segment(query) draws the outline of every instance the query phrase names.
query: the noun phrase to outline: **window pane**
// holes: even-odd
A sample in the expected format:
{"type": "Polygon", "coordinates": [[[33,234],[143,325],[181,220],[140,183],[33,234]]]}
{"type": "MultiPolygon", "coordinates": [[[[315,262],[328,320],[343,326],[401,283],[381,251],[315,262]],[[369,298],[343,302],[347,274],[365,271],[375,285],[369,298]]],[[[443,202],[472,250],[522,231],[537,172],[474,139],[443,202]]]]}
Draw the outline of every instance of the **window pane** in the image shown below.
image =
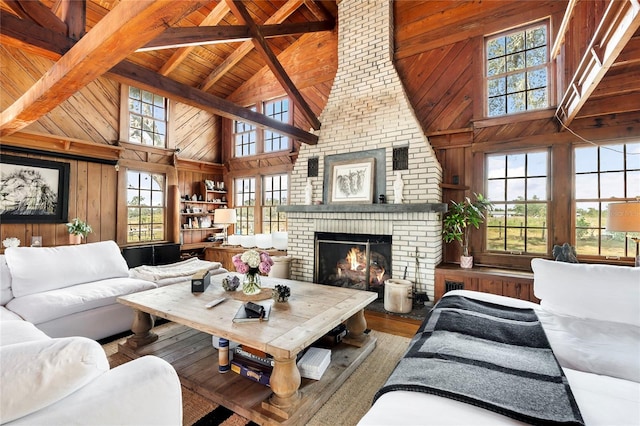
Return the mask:
{"type": "Polygon", "coordinates": [[[636,198],[640,197],[640,171],[632,171],[627,173],[627,197],[636,198]]]}
{"type": "Polygon", "coordinates": [[[512,113],[521,112],[525,110],[525,98],[524,93],[515,93],[507,96],[507,112],[512,113]]]}
{"type": "Polygon", "coordinates": [[[546,88],[541,89],[537,89],[531,90],[527,92],[527,109],[529,110],[546,108],[548,105],[547,93],[546,88]]]}
{"type": "Polygon", "coordinates": [[[487,58],[494,58],[499,56],[503,56],[505,53],[505,38],[503,37],[502,37],[487,41],[487,58]]]}
{"type": "Polygon", "coordinates": [[[524,32],[520,32],[513,34],[506,36],[506,52],[508,53],[519,52],[525,49],[525,43],[524,32]]]}
{"type": "Polygon", "coordinates": [[[583,175],[575,175],[575,193],[576,199],[598,199],[598,182],[597,175],[589,174],[583,175]]]}
{"type": "Polygon", "coordinates": [[[546,88],[547,84],[546,77],[547,79],[547,74],[545,69],[538,69],[527,72],[527,89],[542,88],[546,88]]]}
{"type": "Polygon", "coordinates": [[[531,49],[539,46],[546,46],[547,41],[546,38],[546,26],[539,26],[539,27],[526,31],[526,40],[527,48],[531,49]]]}
{"type": "Polygon", "coordinates": [[[624,169],[624,146],[620,145],[609,145],[600,149],[600,165],[601,163],[600,171],[618,171],[624,169]]]}
{"type": "Polygon", "coordinates": [[[499,97],[491,98],[488,100],[488,104],[489,116],[495,116],[502,115],[506,114],[506,96],[501,96],[499,97]]]}
{"type": "Polygon", "coordinates": [[[507,177],[521,177],[525,176],[525,155],[521,154],[516,155],[507,155],[507,177]]]}
{"type": "Polygon", "coordinates": [[[508,93],[512,93],[525,90],[525,73],[516,73],[518,74],[509,75],[507,78],[507,87],[508,93]]]}
{"type": "Polygon", "coordinates": [[[640,143],[631,143],[626,145],[626,154],[627,152],[626,158],[627,170],[640,170],[640,143]]]}
{"type": "Polygon", "coordinates": [[[489,60],[487,64],[487,76],[491,77],[497,75],[505,73],[505,67],[506,65],[504,57],[500,57],[493,59],[489,60]]]}
{"type": "Polygon", "coordinates": [[[574,150],[575,160],[575,169],[577,173],[588,172],[593,172],[598,170],[598,160],[597,156],[598,152],[596,147],[587,147],[585,148],[577,148],[574,150]]]}
{"type": "Polygon", "coordinates": [[[526,66],[529,67],[535,66],[542,65],[546,63],[546,47],[542,47],[526,51],[526,66]]]}
{"type": "Polygon", "coordinates": [[[546,189],[547,182],[547,178],[529,178],[527,181],[527,200],[547,200],[547,187],[546,189]]]}
{"type": "Polygon", "coordinates": [[[523,51],[519,53],[513,54],[506,57],[506,71],[509,72],[520,70],[525,68],[525,55],[523,51]]]}
{"type": "Polygon", "coordinates": [[[506,156],[502,155],[491,155],[487,157],[487,175],[489,179],[504,177],[506,176],[505,172],[506,168],[506,156]]]}
{"type": "Polygon", "coordinates": [[[129,141],[155,146],[166,147],[166,122],[167,117],[166,110],[166,102],[165,98],[147,91],[137,89],[129,87],[130,97],[128,104],[130,116],[129,129],[129,141]],[[140,132],[141,128],[145,132],[140,132]],[[162,135],[158,138],[158,133],[162,135]]]}
{"type": "Polygon", "coordinates": [[[548,164],[548,154],[545,152],[540,152],[538,153],[531,153],[527,154],[527,172],[529,176],[547,176],[548,164]]]}
{"type": "Polygon", "coordinates": [[[624,182],[624,172],[609,172],[607,173],[601,173],[601,198],[605,198],[604,199],[613,197],[620,198],[624,198],[625,196],[624,191],[625,187],[624,182]]]}
{"type": "Polygon", "coordinates": [[[504,95],[506,92],[505,80],[502,78],[498,78],[500,79],[493,79],[488,81],[488,90],[489,96],[493,96],[504,95]]]}

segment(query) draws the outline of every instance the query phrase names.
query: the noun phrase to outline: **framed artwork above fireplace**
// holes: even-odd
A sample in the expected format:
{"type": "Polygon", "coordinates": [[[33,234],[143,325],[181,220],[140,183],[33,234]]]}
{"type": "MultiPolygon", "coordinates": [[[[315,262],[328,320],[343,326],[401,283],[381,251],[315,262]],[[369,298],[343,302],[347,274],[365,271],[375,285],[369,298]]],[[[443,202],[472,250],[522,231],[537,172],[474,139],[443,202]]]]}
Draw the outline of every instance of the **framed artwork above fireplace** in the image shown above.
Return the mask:
{"type": "Polygon", "coordinates": [[[369,158],[365,159],[357,159],[332,162],[331,167],[329,185],[329,202],[332,204],[372,203],[374,191],[375,158],[369,158]]]}

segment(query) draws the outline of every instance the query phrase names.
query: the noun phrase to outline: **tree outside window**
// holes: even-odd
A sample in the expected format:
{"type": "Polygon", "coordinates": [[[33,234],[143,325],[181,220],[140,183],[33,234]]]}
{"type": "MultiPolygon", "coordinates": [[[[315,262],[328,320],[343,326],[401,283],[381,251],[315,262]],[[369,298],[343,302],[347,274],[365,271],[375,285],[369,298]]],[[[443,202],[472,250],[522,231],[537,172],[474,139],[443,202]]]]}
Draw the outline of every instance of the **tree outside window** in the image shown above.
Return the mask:
{"type": "Polygon", "coordinates": [[[518,254],[530,253],[537,254],[546,254],[548,250],[548,221],[549,187],[548,170],[549,155],[547,151],[535,152],[487,155],[486,160],[487,180],[486,178],[487,197],[494,205],[494,210],[487,213],[486,249],[490,251],[518,254]]]}
{"type": "Polygon", "coordinates": [[[127,170],[127,224],[128,228],[127,243],[160,241],[165,240],[165,214],[166,210],[165,191],[165,176],[161,174],[127,170]]]}
{"type": "Polygon", "coordinates": [[[487,116],[491,117],[545,108],[549,107],[549,74],[548,23],[525,27],[486,39],[486,76],[487,116]]]}
{"type": "Polygon", "coordinates": [[[575,246],[579,255],[610,257],[631,257],[635,255],[635,244],[621,232],[610,232],[606,230],[607,209],[610,202],[635,201],[640,195],[640,142],[614,145],[577,147],[574,152],[575,171],[574,175],[575,187],[575,246]]]}
{"type": "Polygon", "coordinates": [[[130,86],[128,103],[129,113],[129,142],[158,147],[166,148],[167,138],[167,123],[168,119],[166,98],[141,89],[130,86]]]}
{"type": "Polygon", "coordinates": [[[262,228],[262,233],[269,233],[287,230],[286,223],[286,213],[277,211],[277,206],[288,204],[288,175],[281,175],[267,176],[263,177],[262,228]]]}

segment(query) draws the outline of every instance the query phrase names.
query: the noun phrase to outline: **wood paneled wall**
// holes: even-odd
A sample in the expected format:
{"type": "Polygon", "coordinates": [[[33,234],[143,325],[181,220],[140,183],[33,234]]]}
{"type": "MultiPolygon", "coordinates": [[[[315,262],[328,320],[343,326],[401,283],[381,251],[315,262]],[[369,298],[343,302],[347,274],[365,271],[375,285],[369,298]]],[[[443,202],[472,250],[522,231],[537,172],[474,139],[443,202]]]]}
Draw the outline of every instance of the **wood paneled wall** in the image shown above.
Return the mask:
{"type": "MultiPolygon", "coordinates": [[[[62,160],[50,157],[35,156],[28,157],[57,161],[64,161],[70,163],[70,179],[68,216],[69,220],[78,217],[86,221],[93,227],[93,233],[89,234],[86,241],[91,242],[116,239],[116,235],[117,171],[113,165],[109,165],[77,160],[62,160]]],[[[64,245],[68,244],[68,232],[64,223],[51,224],[47,223],[38,224],[29,223],[25,224],[0,224],[0,240],[10,237],[20,238],[22,247],[30,245],[32,236],[42,236],[44,246],[64,245]]]]}

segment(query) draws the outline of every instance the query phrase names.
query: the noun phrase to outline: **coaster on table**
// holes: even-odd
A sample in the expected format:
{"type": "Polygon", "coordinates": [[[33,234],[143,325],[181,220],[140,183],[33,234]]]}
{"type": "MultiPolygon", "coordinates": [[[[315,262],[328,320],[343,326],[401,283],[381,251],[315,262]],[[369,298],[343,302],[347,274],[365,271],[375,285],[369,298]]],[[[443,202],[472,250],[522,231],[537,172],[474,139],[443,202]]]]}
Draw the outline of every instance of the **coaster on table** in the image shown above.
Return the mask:
{"type": "Polygon", "coordinates": [[[256,301],[270,299],[272,295],[273,288],[261,288],[260,293],[255,294],[251,295],[247,295],[243,293],[240,286],[238,290],[234,292],[230,292],[232,297],[236,300],[243,301],[256,301]]]}

